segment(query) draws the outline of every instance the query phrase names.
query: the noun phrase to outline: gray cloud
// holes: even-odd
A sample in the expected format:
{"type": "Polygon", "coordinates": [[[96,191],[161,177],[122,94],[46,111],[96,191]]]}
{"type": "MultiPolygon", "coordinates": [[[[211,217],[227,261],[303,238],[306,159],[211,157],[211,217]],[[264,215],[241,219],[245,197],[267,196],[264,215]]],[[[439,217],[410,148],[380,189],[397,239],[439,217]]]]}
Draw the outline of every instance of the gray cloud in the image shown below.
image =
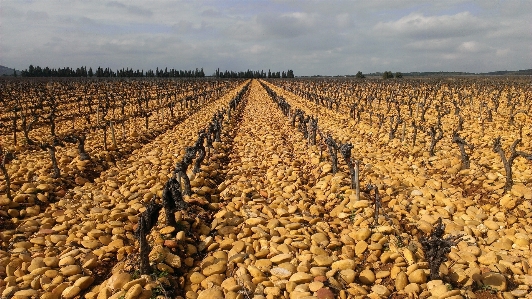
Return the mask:
{"type": "Polygon", "coordinates": [[[209,0],[189,2],[128,0],[104,1],[75,1],[65,2],[61,0],[35,1],[3,0],[0,9],[0,64],[24,70],[29,64],[54,67],[87,65],[92,67],[107,66],[114,68],[130,67],[144,69],[167,66],[184,69],[202,67],[209,74],[217,68],[237,70],[250,69],[278,70],[293,69],[297,75],[325,74],[330,75],[390,70],[395,71],[469,71],[474,72],[531,68],[532,56],[532,2],[523,0],[501,2],[493,0],[479,1],[452,0],[432,3],[420,0],[330,1],[221,1],[209,0]]]}
{"type": "Polygon", "coordinates": [[[154,14],[151,10],[138,6],[126,4],[116,1],[109,1],[106,5],[109,7],[113,7],[121,9],[127,12],[128,13],[135,15],[144,16],[151,16],[154,14]]]}
{"type": "Polygon", "coordinates": [[[454,15],[430,16],[425,16],[419,13],[412,13],[396,21],[388,22],[379,22],[375,27],[376,34],[388,36],[395,36],[399,35],[403,37],[408,37],[417,39],[430,38],[428,39],[448,38],[461,37],[484,33],[485,31],[494,28],[488,22],[473,16],[468,12],[461,12],[454,15]]]}

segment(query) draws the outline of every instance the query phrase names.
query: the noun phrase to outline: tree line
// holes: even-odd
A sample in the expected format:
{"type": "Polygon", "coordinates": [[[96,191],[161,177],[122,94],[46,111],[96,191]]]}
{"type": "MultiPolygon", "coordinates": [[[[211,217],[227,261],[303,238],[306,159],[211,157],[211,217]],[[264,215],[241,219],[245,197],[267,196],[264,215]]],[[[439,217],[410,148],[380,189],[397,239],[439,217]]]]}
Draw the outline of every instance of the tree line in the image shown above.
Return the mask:
{"type": "Polygon", "coordinates": [[[192,70],[180,70],[164,68],[164,70],[157,67],[155,71],[150,69],[145,72],[144,70],[134,70],[131,68],[123,68],[115,71],[110,68],[106,68],[98,67],[95,72],[90,66],[88,70],[85,66],[79,67],[75,69],[70,67],[58,68],[52,68],[29,65],[28,69],[21,71],[21,77],[205,77],[204,68],[192,70]]]}
{"type": "Polygon", "coordinates": [[[280,72],[272,72],[269,69],[267,73],[262,70],[260,71],[254,71],[250,70],[237,72],[227,70],[223,72],[218,68],[213,75],[214,77],[223,78],[295,78],[293,70],[284,71],[280,72]]]}
{"type": "MultiPolygon", "coordinates": [[[[20,73],[22,77],[100,77],[104,78],[115,77],[162,77],[160,78],[195,77],[200,78],[205,77],[205,73],[202,68],[193,70],[180,70],[164,68],[153,70],[151,69],[146,71],[137,69],[127,68],[119,69],[115,71],[108,67],[106,68],[98,67],[95,71],[90,67],[82,66],[75,69],[70,67],[58,68],[43,67],[31,65],[20,73]]],[[[254,71],[250,70],[237,72],[228,70],[222,71],[218,68],[212,76],[219,78],[295,78],[293,70],[289,70],[280,72],[264,71],[254,71]]]]}

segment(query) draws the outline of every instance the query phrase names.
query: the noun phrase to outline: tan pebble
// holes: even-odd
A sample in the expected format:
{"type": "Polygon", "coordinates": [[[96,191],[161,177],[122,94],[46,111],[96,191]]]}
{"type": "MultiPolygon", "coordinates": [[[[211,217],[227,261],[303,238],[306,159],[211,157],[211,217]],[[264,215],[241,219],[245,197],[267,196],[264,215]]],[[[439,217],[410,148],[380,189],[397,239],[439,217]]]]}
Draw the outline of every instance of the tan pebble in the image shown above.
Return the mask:
{"type": "Polygon", "coordinates": [[[2,294],[1,294],[3,298],[8,298],[12,297],[13,294],[17,291],[18,291],[18,287],[16,286],[8,286],[3,290],[2,294]]]}
{"type": "Polygon", "coordinates": [[[294,291],[290,293],[290,299],[301,299],[312,298],[311,293],[307,291],[294,291]]]}
{"type": "Polygon", "coordinates": [[[82,269],[77,265],[70,265],[60,269],[60,272],[65,276],[71,276],[82,273],[82,269]]]}
{"type": "Polygon", "coordinates": [[[367,249],[368,248],[368,244],[363,240],[358,242],[357,243],[355,246],[355,253],[357,256],[361,256],[367,249]]]}
{"type": "Polygon", "coordinates": [[[131,275],[128,273],[115,273],[108,281],[108,286],[113,290],[119,290],[127,283],[131,280],[131,275]]]}
{"type": "Polygon", "coordinates": [[[394,230],[395,229],[391,226],[387,225],[382,225],[384,226],[378,226],[376,230],[377,232],[385,234],[391,234],[394,230]]]}
{"type": "Polygon", "coordinates": [[[255,266],[259,269],[264,272],[264,271],[268,271],[270,270],[272,266],[272,262],[268,259],[259,259],[255,261],[255,266]]]}
{"type": "Polygon", "coordinates": [[[55,296],[60,297],[62,293],[65,289],[69,287],[69,284],[65,282],[59,284],[52,290],[52,294],[55,296]]]}
{"type": "Polygon", "coordinates": [[[92,258],[88,260],[83,264],[83,268],[92,269],[98,266],[98,259],[96,258],[92,258]]]}
{"type": "Polygon", "coordinates": [[[46,266],[51,267],[58,267],[59,263],[59,258],[55,257],[47,257],[43,259],[43,260],[46,265],[46,266]]]}
{"type": "Polygon", "coordinates": [[[249,255],[245,253],[241,253],[239,254],[235,254],[230,257],[228,261],[230,262],[237,263],[242,263],[247,259],[249,255]]]}
{"type": "MultiPolygon", "coordinates": [[[[453,271],[450,276],[450,279],[454,282],[460,283],[461,284],[465,284],[470,278],[471,277],[477,277],[478,274],[480,274],[479,268],[476,268],[476,269],[478,273],[466,273],[463,269],[457,268],[458,269],[453,269],[453,271]],[[469,275],[471,274],[473,274],[473,275],[469,275]]],[[[474,268],[470,268],[466,270],[468,271],[472,271],[469,269],[473,269],[474,268]]]]}
{"type": "Polygon", "coordinates": [[[447,285],[444,285],[443,284],[435,286],[428,290],[431,292],[431,295],[439,298],[442,295],[448,292],[449,291],[447,285]]]}
{"type": "Polygon", "coordinates": [[[127,291],[131,288],[136,285],[140,285],[142,286],[146,285],[147,281],[146,278],[142,277],[140,278],[139,278],[132,280],[128,282],[122,286],[122,290],[127,291]]]}
{"type": "Polygon", "coordinates": [[[289,280],[298,284],[311,282],[313,280],[313,276],[307,273],[302,272],[298,272],[291,275],[291,276],[289,280]]]}
{"type": "Polygon", "coordinates": [[[390,276],[391,271],[380,270],[382,271],[378,271],[375,275],[377,279],[380,279],[390,276]]]}
{"type": "Polygon", "coordinates": [[[81,290],[83,290],[89,287],[94,281],[95,280],[94,277],[89,276],[85,276],[80,278],[75,281],[74,286],[78,286],[81,290]]]}
{"type": "Polygon", "coordinates": [[[452,290],[445,292],[438,296],[438,299],[447,299],[452,298],[458,296],[462,297],[461,295],[461,291],[459,290],[452,290]]]}
{"type": "Polygon", "coordinates": [[[403,256],[409,265],[416,263],[416,259],[415,256],[411,250],[407,248],[404,248],[403,251],[403,256]]]}
{"type": "Polygon", "coordinates": [[[484,265],[488,265],[486,266],[497,264],[499,260],[499,258],[496,253],[495,251],[491,251],[486,254],[484,254],[478,257],[478,262],[484,265]]]}
{"type": "Polygon", "coordinates": [[[344,259],[334,262],[331,266],[331,268],[334,270],[339,270],[354,269],[356,265],[355,261],[350,259],[344,259]]]}
{"type": "Polygon", "coordinates": [[[112,291],[107,287],[101,287],[98,293],[97,298],[98,299],[104,299],[108,298],[112,295],[112,291]]]}
{"type": "Polygon", "coordinates": [[[190,281],[195,284],[199,284],[207,277],[202,274],[198,272],[193,272],[190,276],[190,281]]]}
{"type": "Polygon", "coordinates": [[[496,289],[500,291],[506,291],[507,287],[507,284],[506,277],[499,273],[489,272],[487,273],[483,273],[481,276],[482,283],[496,289]]]}
{"type": "Polygon", "coordinates": [[[354,270],[352,269],[348,269],[340,271],[339,276],[346,284],[350,284],[354,282],[356,274],[354,270]]]}
{"type": "Polygon", "coordinates": [[[358,241],[360,241],[367,240],[371,235],[371,230],[368,228],[359,228],[354,234],[353,238],[358,241]]]}
{"type": "Polygon", "coordinates": [[[284,268],[279,267],[275,267],[270,270],[270,272],[271,274],[282,279],[287,279],[294,273],[284,268]]]}
{"type": "Polygon", "coordinates": [[[430,292],[433,288],[443,285],[444,285],[443,280],[439,279],[441,280],[432,280],[427,282],[427,288],[430,292]]]}
{"type": "Polygon", "coordinates": [[[376,278],[374,272],[368,269],[364,269],[366,270],[361,271],[359,275],[359,281],[363,284],[367,285],[371,285],[375,282],[376,278]]]}
{"type": "Polygon", "coordinates": [[[62,241],[66,241],[68,236],[66,235],[62,235],[52,234],[54,235],[50,235],[50,241],[55,244],[60,242],[62,241]]]}
{"type": "Polygon", "coordinates": [[[253,265],[249,265],[247,268],[247,269],[251,276],[255,278],[259,277],[263,277],[265,276],[263,272],[255,266],[253,265]]]}
{"type": "Polygon", "coordinates": [[[95,240],[84,240],[80,242],[82,246],[88,249],[94,249],[101,246],[102,245],[99,241],[95,240]]]}
{"type": "Polygon", "coordinates": [[[233,277],[229,277],[222,282],[221,285],[222,288],[229,292],[238,292],[242,287],[238,284],[237,280],[233,277]]]}
{"type": "Polygon", "coordinates": [[[126,291],[125,293],[125,291],[120,291],[116,293],[115,293],[109,297],[107,298],[110,299],[118,299],[125,298],[126,291]]]}
{"type": "Polygon", "coordinates": [[[124,240],[120,239],[116,239],[116,240],[111,241],[107,246],[115,250],[117,250],[123,247],[124,247],[124,240]]]}
{"type": "Polygon", "coordinates": [[[311,236],[311,240],[317,243],[318,245],[323,246],[327,246],[329,243],[329,239],[327,235],[323,233],[316,233],[311,236]]]}
{"type": "Polygon", "coordinates": [[[288,262],[293,258],[292,254],[288,253],[284,253],[286,254],[279,254],[269,259],[273,262],[272,263],[278,264],[286,262],[288,262]]]}
{"type": "Polygon", "coordinates": [[[166,234],[170,234],[174,232],[175,231],[175,227],[171,226],[167,226],[159,230],[160,233],[164,235],[166,234]]]}
{"type": "Polygon", "coordinates": [[[510,294],[516,297],[524,297],[528,294],[528,290],[522,289],[515,289],[517,290],[513,290],[509,293],[512,293],[510,294]]]}
{"type": "Polygon", "coordinates": [[[125,297],[125,299],[134,299],[138,297],[143,291],[143,289],[141,285],[140,284],[136,284],[127,290],[125,297]]]}
{"type": "Polygon", "coordinates": [[[332,265],[333,261],[333,259],[331,256],[323,255],[315,255],[314,258],[314,264],[320,267],[324,266],[328,266],[332,265]]]}
{"type": "Polygon", "coordinates": [[[176,240],[179,241],[184,241],[186,237],[185,232],[183,231],[179,231],[176,235],[176,240]]]}
{"type": "Polygon", "coordinates": [[[163,261],[166,257],[166,256],[169,252],[169,250],[160,245],[154,245],[152,249],[149,254],[149,260],[155,262],[155,263],[159,263],[163,261]]]}
{"type": "Polygon", "coordinates": [[[377,284],[377,285],[372,286],[371,291],[376,294],[380,296],[381,297],[387,297],[391,294],[390,292],[385,286],[377,284]]]}
{"type": "Polygon", "coordinates": [[[223,299],[225,298],[223,293],[221,287],[213,287],[199,292],[197,299],[223,299]]]}
{"type": "Polygon", "coordinates": [[[257,217],[253,217],[255,218],[250,218],[245,220],[245,223],[250,226],[256,226],[260,224],[265,224],[266,222],[263,218],[257,217]]]}
{"type": "Polygon", "coordinates": [[[265,287],[264,290],[264,294],[275,297],[279,297],[281,294],[281,289],[278,287],[265,287]]]}
{"type": "Polygon", "coordinates": [[[397,274],[397,275],[395,279],[395,286],[396,290],[403,290],[406,286],[408,283],[408,278],[405,272],[401,271],[397,274]]]}
{"type": "MultiPolygon", "coordinates": [[[[150,290],[142,290],[142,293],[136,298],[141,299],[148,299],[152,298],[153,294],[153,292],[150,288],[150,290]]],[[[85,298],[88,299],[90,298],[85,298]]]]}
{"type": "Polygon", "coordinates": [[[315,281],[314,281],[309,284],[309,290],[312,290],[310,291],[315,292],[324,287],[324,283],[323,282],[315,281]]]}
{"type": "Polygon", "coordinates": [[[175,268],[180,268],[181,266],[181,258],[178,256],[168,252],[165,258],[165,263],[175,268]]]}
{"type": "Polygon", "coordinates": [[[206,276],[210,276],[210,275],[223,273],[226,271],[227,267],[226,263],[222,261],[215,264],[209,266],[204,269],[203,269],[202,273],[206,276]]]}
{"type": "Polygon", "coordinates": [[[197,299],[198,295],[198,293],[194,291],[187,291],[185,295],[185,298],[188,299],[197,299]]]}
{"type": "Polygon", "coordinates": [[[68,256],[63,258],[59,261],[59,266],[61,267],[69,265],[72,265],[76,263],[76,261],[72,256],[68,256]]]}
{"type": "Polygon", "coordinates": [[[31,289],[27,289],[25,290],[20,290],[15,292],[14,294],[14,298],[27,298],[31,297],[38,296],[38,291],[36,290],[31,289]]]}
{"type": "MultiPolygon", "coordinates": [[[[41,295],[40,299],[58,299],[58,297],[53,295],[53,293],[51,292],[46,292],[41,295]]],[[[89,295],[88,293],[85,298],[89,298],[91,297],[87,297],[87,295],[89,295]]],[[[95,299],[96,299],[96,296],[92,297],[95,299]]]]}
{"type": "Polygon", "coordinates": [[[421,284],[426,283],[427,279],[427,276],[424,270],[422,269],[417,269],[408,275],[408,279],[410,283],[414,283],[421,284]]]}
{"type": "Polygon", "coordinates": [[[422,291],[421,290],[420,286],[416,283],[410,283],[402,290],[405,292],[411,294],[416,293],[414,294],[418,294],[422,291]]]}
{"type": "Polygon", "coordinates": [[[67,299],[73,298],[78,295],[81,291],[80,287],[76,286],[69,286],[62,292],[61,297],[67,299]]]}

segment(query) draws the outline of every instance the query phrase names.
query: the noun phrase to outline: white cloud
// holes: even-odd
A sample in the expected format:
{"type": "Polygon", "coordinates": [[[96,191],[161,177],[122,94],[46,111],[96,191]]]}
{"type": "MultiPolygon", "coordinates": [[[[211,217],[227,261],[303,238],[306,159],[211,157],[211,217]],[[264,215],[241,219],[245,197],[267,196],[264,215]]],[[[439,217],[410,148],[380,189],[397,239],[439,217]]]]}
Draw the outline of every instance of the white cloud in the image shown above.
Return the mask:
{"type": "Polygon", "coordinates": [[[464,42],[459,46],[459,50],[463,52],[474,53],[476,53],[480,51],[481,50],[481,46],[477,42],[473,41],[466,41],[468,42],[464,42]]]}

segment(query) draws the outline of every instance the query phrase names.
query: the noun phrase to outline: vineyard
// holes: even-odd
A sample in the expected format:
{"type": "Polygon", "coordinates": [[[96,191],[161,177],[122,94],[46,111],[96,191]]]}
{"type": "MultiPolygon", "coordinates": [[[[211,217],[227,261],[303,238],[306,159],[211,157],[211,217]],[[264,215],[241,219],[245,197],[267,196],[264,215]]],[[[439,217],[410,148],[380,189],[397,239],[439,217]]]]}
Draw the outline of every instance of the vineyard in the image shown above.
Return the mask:
{"type": "Polygon", "coordinates": [[[379,80],[344,79],[168,79],[29,79],[0,81],[0,298],[87,299],[179,298],[194,299],[237,298],[241,299],[424,298],[531,298],[532,282],[532,89],[529,79],[476,78],[379,80]]]}

